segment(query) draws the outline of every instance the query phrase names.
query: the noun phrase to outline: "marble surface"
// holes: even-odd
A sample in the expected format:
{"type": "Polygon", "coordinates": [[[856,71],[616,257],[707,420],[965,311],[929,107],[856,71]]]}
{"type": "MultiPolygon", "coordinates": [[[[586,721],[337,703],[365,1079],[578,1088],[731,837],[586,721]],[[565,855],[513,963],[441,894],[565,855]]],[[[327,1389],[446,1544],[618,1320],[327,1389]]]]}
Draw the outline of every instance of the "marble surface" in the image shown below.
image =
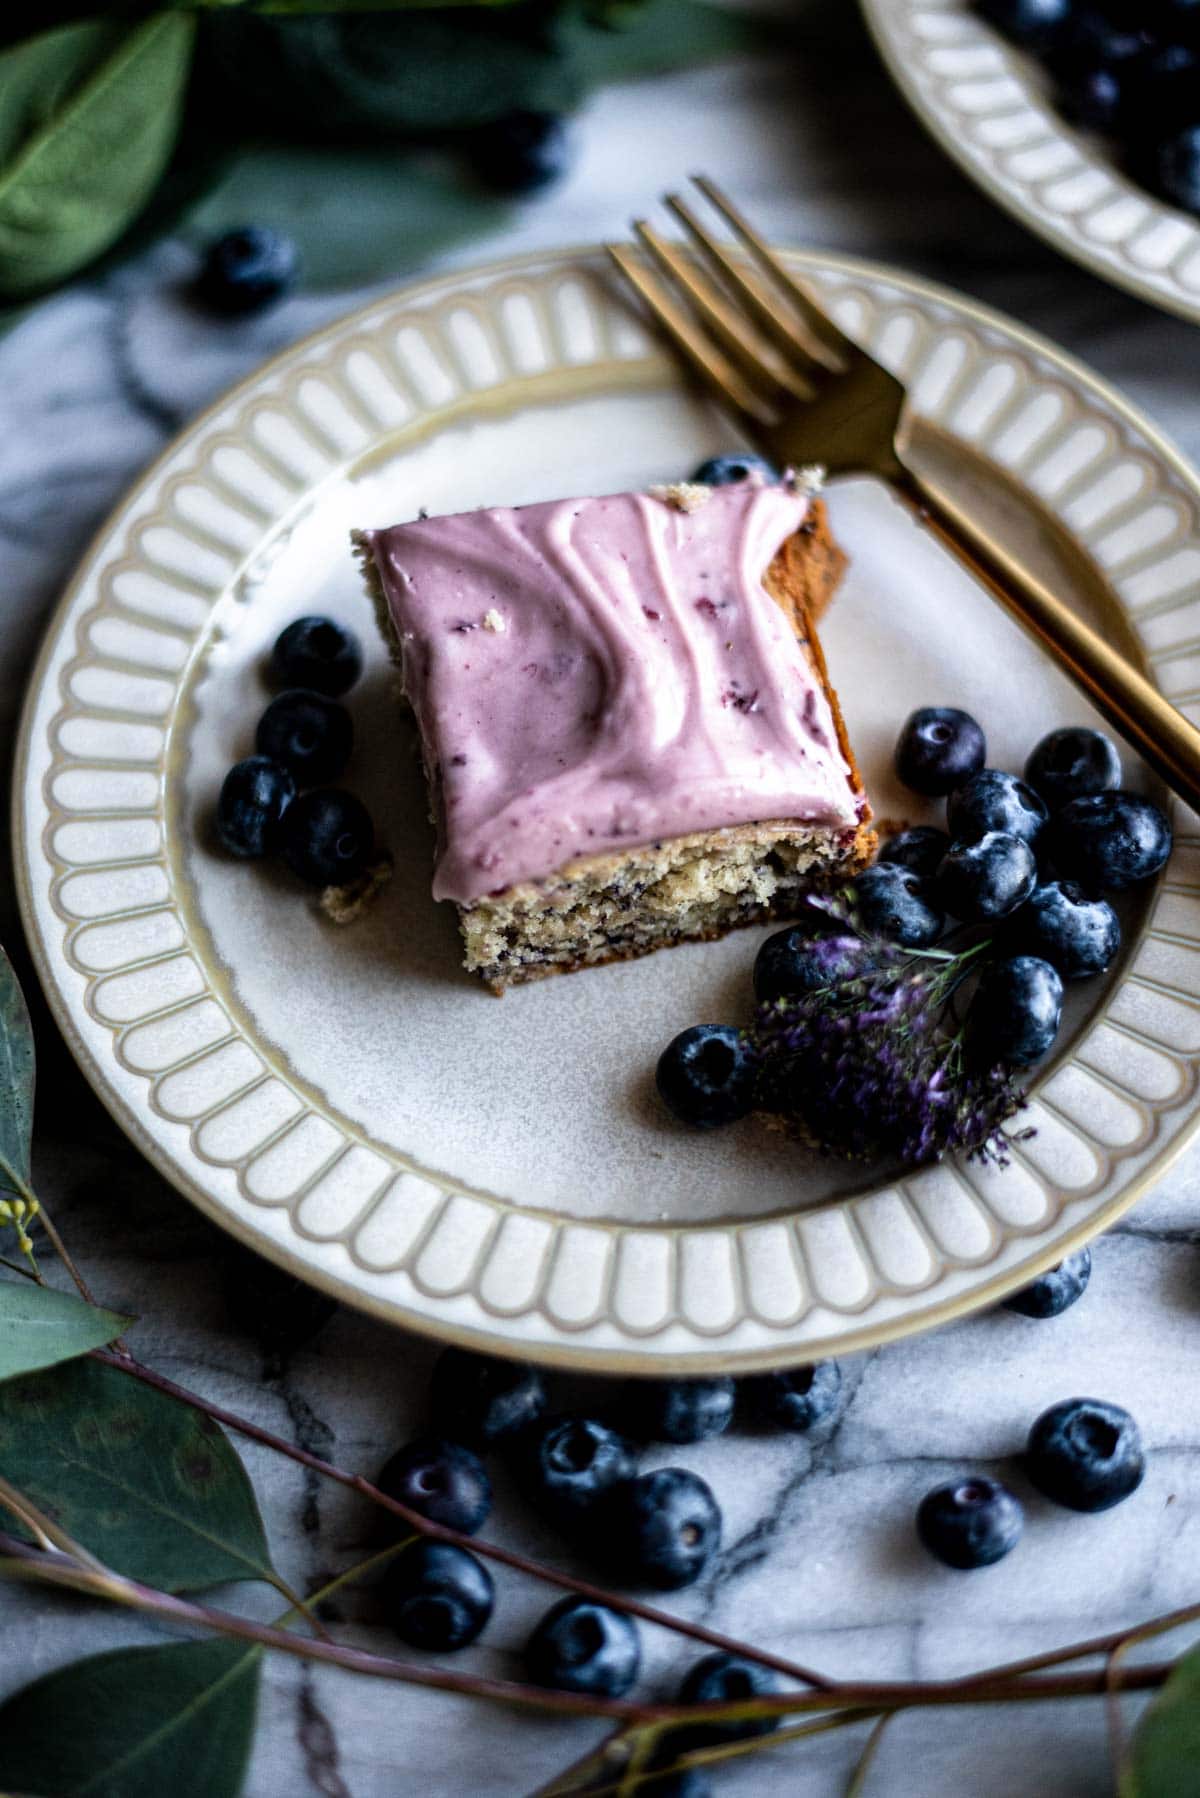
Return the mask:
{"type": "MultiPolygon", "coordinates": [[[[847,1364],[848,1403],[826,1440],[732,1436],[687,1454],[724,1505],[727,1548],[711,1577],[678,1599],[679,1609],[842,1676],[919,1677],[965,1671],[1119,1626],[1194,1600],[1200,1524],[1200,1388],[1193,1372],[1200,1333],[1200,1147],[1096,1247],[1092,1287],[1069,1315],[1040,1325],[1000,1311],[847,1364]],[[1147,1482],[1127,1505],[1096,1519],[1060,1513],[1030,1495],[1011,1459],[1042,1406],[1076,1392],[1119,1401],[1138,1416],[1151,1452],[1147,1482]],[[939,1569],[914,1547],[911,1516],[924,1489],[964,1467],[1008,1472],[1030,1504],[1025,1542],[1004,1564],[968,1577],[939,1569]]],[[[798,53],[607,90],[579,120],[580,153],[569,180],[457,260],[620,233],[629,214],[701,161],[748,203],[774,236],[872,255],[953,284],[1057,339],[1126,392],[1187,451],[1200,456],[1195,332],[1078,272],[1004,217],[940,156],[891,90],[847,0],[811,4],[798,53]]],[[[0,552],[3,556],[0,694],[5,740],[11,742],[27,670],[46,616],[88,535],[144,464],[194,412],[267,354],[357,300],[357,294],[300,296],[259,321],[227,327],[197,317],[178,298],[191,253],[166,242],[138,261],[42,304],[0,343],[0,552]]],[[[232,1322],[221,1295],[222,1239],[142,1162],[93,1099],[38,1005],[40,1068],[36,1179],[103,1300],[139,1314],[138,1350],[163,1371],[353,1468],[369,1471],[420,1422],[431,1349],[344,1310],[281,1367],[232,1322]]],[[[519,1798],[583,1751],[596,1732],[274,1660],[268,1665],[247,1792],[251,1798],[391,1798],[394,1793],[519,1798]]],[[[867,1790],[895,1798],[1044,1791],[1081,1798],[1111,1790],[1100,1707],[1077,1705],[927,1715],[898,1722],[885,1739],[867,1790]]],[[[250,1446],[246,1451],[279,1569],[294,1585],[312,1584],[366,1552],[370,1521],[361,1502],[250,1446]]],[[[8,1589],[0,1597],[5,1641],[22,1647],[0,1659],[0,1693],[83,1651],[154,1638],[145,1623],[8,1589]]],[[[839,1792],[856,1748],[850,1735],[769,1753],[720,1776],[719,1792],[817,1798],[839,1792]]],[[[470,1662],[507,1675],[545,1594],[503,1576],[495,1621],[470,1662]]],[[[494,1526],[504,1539],[556,1559],[565,1553],[503,1492],[494,1526]]],[[[648,1634],[646,1690],[668,1694],[691,1654],[648,1634]]],[[[353,1639],[389,1648],[370,1592],[342,1605],[353,1639]]],[[[22,968],[14,898],[5,875],[0,927],[22,968]]],[[[271,1596],[245,1587],[221,1596],[268,1616],[271,1596]]]]}

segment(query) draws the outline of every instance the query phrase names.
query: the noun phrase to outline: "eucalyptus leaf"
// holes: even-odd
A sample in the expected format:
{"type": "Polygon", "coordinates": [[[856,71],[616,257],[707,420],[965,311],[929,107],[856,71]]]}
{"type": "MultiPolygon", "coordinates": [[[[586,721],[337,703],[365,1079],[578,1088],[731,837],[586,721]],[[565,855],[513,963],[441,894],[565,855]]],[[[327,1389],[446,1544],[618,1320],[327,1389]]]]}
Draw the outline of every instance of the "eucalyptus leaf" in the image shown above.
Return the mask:
{"type": "Polygon", "coordinates": [[[273,131],[301,141],[377,142],[384,138],[437,135],[475,126],[522,107],[563,112],[583,96],[580,80],[553,40],[550,9],[524,5],[507,8],[458,7],[429,12],[322,13],[280,18],[249,14],[240,9],[205,17],[202,41],[200,104],[216,110],[249,138],[273,131]]]}
{"type": "Polygon", "coordinates": [[[242,154],[215,188],[188,216],[188,234],[204,239],[253,220],[268,223],[292,236],[300,251],[306,287],[333,288],[403,275],[458,241],[502,228],[509,212],[503,203],[470,187],[452,166],[394,147],[379,148],[330,146],[320,150],[267,145],[242,154]]]}
{"type": "Polygon", "coordinates": [[[1180,1657],[1160,1693],[1143,1713],[1134,1735],[1130,1764],[1121,1781],[1121,1798],[1200,1798],[1200,1649],[1195,1649],[1180,1657]]]}
{"type": "Polygon", "coordinates": [[[0,1382],[69,1360],[114,1340],[133,1320],[89,1304],[77,1297],[23,1280],[0,1280],[0,1382]]]}
{"type": "Polygon", "coordinates": [[[588,10],[568,9],[559,30],[557,42],[582,85],[589,86],[723,60],[734,55],[750,53],[780,39],[780,22],[756,13],[696,0],[645,0],[609,27],[596,22],[588,10]]]}
{"type": "Polygon", "coordinates": [[[95,21],[65,26],[0,53],[0,297],[17,298],[64,280],[108,248],[141,212],[164,172],[178,133],[191,60],[195,19],[185,12],[160,12],[137,24],[95,21]]]}
{"type": "Polygon", "coordinates": [[[242,1463],[219,1428],[208,1417],[101,1362],[84,1359],[0,1385],[0,1472],[20,1491],[50,1513],[68,1533],[115,1571],[167,1591],[193,1590],[224,1581],[273,1578],[262,1521],[242,1463]]]}
{"type": "Polygon", "coordinates": [[[239,1642],[217,1640],[123,1649],[83,1659],[46,1675],[12,1694],[0,1707],[0,1789],[37,1798],[226,1798],[236,1798],[243,1787],[256,1715],[262,1651],[239,1642]]]}
{"type": "Polygon", "coordinates": [[[7,954],[0,947],[0,1193],[15,1192],[12,1177],[28,1185],[30,1177],[30,1157],[35,1071],[35,1054],[31,1023],[21,986],[7,954]]]}

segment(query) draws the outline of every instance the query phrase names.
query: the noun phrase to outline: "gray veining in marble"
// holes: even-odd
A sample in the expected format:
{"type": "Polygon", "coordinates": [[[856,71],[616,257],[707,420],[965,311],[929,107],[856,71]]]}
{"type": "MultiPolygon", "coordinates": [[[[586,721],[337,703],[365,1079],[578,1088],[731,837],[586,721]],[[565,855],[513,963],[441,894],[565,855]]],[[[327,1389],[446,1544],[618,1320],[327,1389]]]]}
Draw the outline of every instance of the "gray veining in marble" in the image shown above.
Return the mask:
{"type": "MultiPolygon", "coordinates": [[[[1040,1325],[1000,1311],[878,1352],[848,1367],[849,1404],[828,1441],[729,1437],[688,1454],[725,1506],[727,1549],[714,1577],[678,1599],[680,1609],[842,1676],[913,1676],[957,1673],[1132,1621],[1196,1599],[1200,1538],[1200,1149],[1095,1248],[1095,1276],[1083,1302],[1060,1320],[1040,1325]],[[1093,1520],[1056,1512],[1029,1492],[1012,1460],[1038,1410],[1072,1392],[1119,1400],[1137,1415],[1152,1453],[1145,1487],[1125,1506],[1093,1520]],[[1006,1469],[1030,1505],[1025,1541],[1007,1562],[970,1577],[938,1569],[913,1544],[911,1515],[925,1488],[962,1467],[1006,1469]]],[[[890,88],[846,0],[824,0],[793,57],[758,60],[603,93],[580,120],[581,154],[567,183],[523,209],[514,230],[459,252],[456,261],[620,233],[629,215],[699,162],[716,172],[781,241],[808,241],[888,260],[955,285],[1055,338],[1128,393],[1188,452],[1200,454],[1195,332],[1066,264],[993,207],[933,147],[890,88]]],[[[0,704],[9,741],[41,625],[88,535],[139,469],[192,414],[270,353],[361,296],[299,296],[262,320],[227,326],[198,317],[178,297],[191,253],[169,242],[129,265],[40,305],[0,346],[0,550],[3,562],[0,704]]],[[[137,1346],[151,1364],[350,1467],[369,1471],[420,1422],[430,1349],[344,1310],[280,1372],[230,1322],[219,1292],[220,1237],[141,1161],[89,1093],[41,1008],[37,1180],[102,1298],[141,1315],[137,1346]]],[[[270,1661],[248,1788],[249,1798],[393,1798],[393,1794],[518,1798],[584,1750],[592,1726],[530,1721],[458,1700],[270,1661]]],[[[868,1790],[893,1798],[1005,1798],[1018,1791],[1096,1798],[1110,1790],[1100,1707],[1079,1703],[1021,1713],[959,1712],[898,1722],[885,1740],[868,1790]]],[[[365,1552],[369,1520],[360,1501],[251,1446],[245,1450],[281,1573],[295,1585],[311,1584],[365,1552]]],[[[8,1589],[0,1595],[5,1643],[0,1690],[86,1650],[153,1638],[145,1623],[8,1589]]],[[[847,1736],[762,1757],[720,1777],[721,1794],[816,1798],[838,1792],[854,1749],[847,1736]]],[[[501,1572],[497,1616],[471,1663],[507,1675],[545,1596],[501,1572]]],[[[496,1526],[506,1540],[555,1558],[564,1552],[502,1491],[496,1526]]],[[[390,1647],[370,1593],[352,1593],[341,1607],[353,1639],[390,1647]]],[[[689,1655],[651,1635],[646,1690],[668,1693],[689,1655]]],[[[273,1596],[246,1586],[222,1596],[267,1617],[273,1596]]],[[[3,939],[17,950],[14,898],[5,878],[3,939]]]]}

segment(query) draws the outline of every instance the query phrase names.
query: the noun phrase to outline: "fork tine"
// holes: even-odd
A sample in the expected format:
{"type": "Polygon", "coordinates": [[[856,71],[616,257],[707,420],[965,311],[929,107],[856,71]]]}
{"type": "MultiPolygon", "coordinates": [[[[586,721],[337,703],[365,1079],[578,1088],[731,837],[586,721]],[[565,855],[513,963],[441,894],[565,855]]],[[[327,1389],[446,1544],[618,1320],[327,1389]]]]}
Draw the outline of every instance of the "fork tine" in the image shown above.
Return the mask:
{"type": "Polygon", "coordinates": [[[636,254],[622,245],[611,244],[606,247],[615,264],[653,314],[660,327],[700,377],[724,403],[765,426],[772,423],[775,415],[771,407],[742,377],[737,368],[720,352],[656,277],[647,271],[636,254]]]}
{"type": "Polygon", "coordinates": [[[857,358],[861,353],[858,347],[811,297],[785,266],[761,236],[738,211],[720,189],[705,175],[692,175],[693,182],[749,250],[760,267],[787,295],[789,300],[799,311],[813,337],[843,362],[857,358]]]}
{"type": "Polygon", "coordinates": [[[829,373],[840,369],[841,361],[836,361],[822,340],[815,343],[811,332],[807,332],[785,307],[771,301],[720,240],[713,235],[679,195],[667,194],[664,203],[686,230],[708,262],[717,270],[743,303],[761,331],[788,356],[815,372],[829,373]]]}
{"type": "Polygon", "coordinates": [[[781,393],[804,401],[814,397],[815,388],[785,363],[767,340],[763,339],[734,307],[730,306],[714,286],[697,272],[689,258],[676,246],[666,241],[644,221],[634,220],[634,231],[657,265],[683,290],[717,341],[735,364],[741,366],[751,381],[767,388],[774,395],[781,393]]]}

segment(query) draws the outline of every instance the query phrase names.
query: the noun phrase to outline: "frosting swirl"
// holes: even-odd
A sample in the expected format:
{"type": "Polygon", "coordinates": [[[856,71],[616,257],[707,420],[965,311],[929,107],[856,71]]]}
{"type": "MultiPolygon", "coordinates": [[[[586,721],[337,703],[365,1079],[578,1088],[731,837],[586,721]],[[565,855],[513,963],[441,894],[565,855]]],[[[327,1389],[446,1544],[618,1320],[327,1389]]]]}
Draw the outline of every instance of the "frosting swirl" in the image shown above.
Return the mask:
{"type": "Polygon", "coordinates": [[[785,485],[740,484],[710,489],[704,501],[687,509],[638,493],[481,510],[366,532],[401,647],[404,684],[422,732],[440,836],[433,895],[466,903],[523,882],[545,879],[579,857],[734,824],[786,820],[855,827],[859,813],[827,698],[787,618],[762,585],[778,547],[804,522],[809,499],[785,485]]]}

